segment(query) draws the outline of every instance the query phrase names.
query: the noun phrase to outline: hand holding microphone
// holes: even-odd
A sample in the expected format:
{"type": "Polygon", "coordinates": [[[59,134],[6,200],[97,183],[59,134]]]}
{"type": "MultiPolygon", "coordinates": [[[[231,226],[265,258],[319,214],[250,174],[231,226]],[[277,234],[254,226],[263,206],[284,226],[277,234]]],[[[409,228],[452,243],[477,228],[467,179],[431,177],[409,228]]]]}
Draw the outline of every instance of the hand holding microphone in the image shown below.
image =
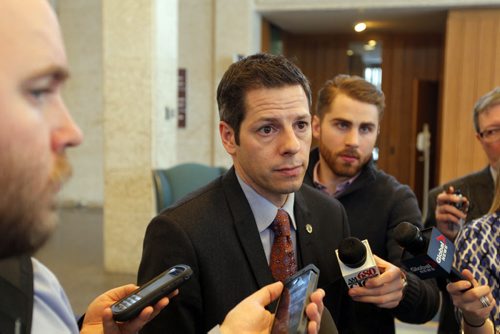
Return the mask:
{"type": "Polygon", "coordinates": [[[336,253],[343,276],[349,289],[357,286],[361,287],[365,286],[367,280],[380,274],[379,270],[376,264],[367,240],[361,241],[354,237],[349,237],[343,240],[342,240],[336,253]]]}
{"type": "Polygon", "coordinates": [[[420,231],[417,226],[407,222],[401,222],[394,230],[394,236],[399,245],[405,250],[403,254],[402,263],[412,272],[422,279],[435,278],[446,278],[453,282],[465,279],[459,271],[452,267],[453,258],[455,250],[454,244],[450,241],[436,228],[427,229],[420,231]]]}
{"type": "Polygon", "coordinates": [[[397,306],[403,297],[403,290],[405,283],[404,275],[400,269],[392,264],[372,254],[370,247],[367,240],[360,241],[359,239],[351,237],[343,240],[336,251],[337,256],[343,276],[349,288],[349,294],[355,301],[374,304],[382,308],[393,308],[397,306]]]}
{"type": "Polygon", "coordinates": [[[462,313],[465,324],[474,328],[482,327],[488,318],[494,306],[494,299],[490,288],[484,285],[480,286],[470,271],[466,269],[462,272],[468,281],[461,281],[453,283],[447,284],[447,291],[449,292],[455,306],[459,308],[462,313]],[[467,289],[467,283],[474,288],[471,289],[467,289]],[[493,303],[489,301],[493,299],[493,303]]]}

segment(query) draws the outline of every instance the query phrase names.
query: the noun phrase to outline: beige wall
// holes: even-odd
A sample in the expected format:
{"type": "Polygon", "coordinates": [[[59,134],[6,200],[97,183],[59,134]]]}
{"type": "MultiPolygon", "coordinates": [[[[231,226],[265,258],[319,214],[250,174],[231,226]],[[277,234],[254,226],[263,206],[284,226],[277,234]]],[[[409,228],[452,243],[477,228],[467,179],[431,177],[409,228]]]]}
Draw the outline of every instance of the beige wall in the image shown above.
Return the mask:
{"type": "MultiPolygon", "coordinates": [[[[389,0],[381,1],[361,0],[356,1],[336,0],[183,0],[178,2],[179,10],[178,26],[179,34],[164,32],[168,39],[178,42],[179,67],[187,68],[187,128],[175,130],[175,124],[168,122],[165,128],[160,121],[153,130],[161,140],[152,143],[151,152],[154,166],[167,166],[182,162],[195,161],[208,164],[229,166],[231,162],[220,143],[217,124],[218,117],[215,99],[215,91],[220,78],[235,54],[250,54],[258,51],[260,44],[259,10],[279,10],[312,8],[356,8],[360,6],[367,8],[395,6],[401,7],[418,6],[448,6],[490,4],[499,4],[499,0],[438,0],[431,2],[424,0],[407,1],[403,0],[389,0]],[[172,145],[179,149],[172,149],[172,145]]],[[[61,19],[62,28],[67,46],[73,77],[66,88],[65,97],[70,108],[85,134],[85,143],[69,153],[75,167],[74,177],[60,196],[64,202],[102,205],[104,200],[103,190],[104,178],[103,174],[104,156],[102,93],[102,26],[101,9],[103,2],[96,0],[53,0],[61,19]]],[[[160,120],[165,115],[166,102],[159,102],[155,109],[160,120]]],[[[160,94],[170,88],[170,93],[176,93],[176,87],[166,84],[150,94],[160,94]]],[[[442,172],[443,180],[457,174],[459,170],[442,172]]],[[[178,19],[167,14],[158,19],[178,19]]],[[[134,45],[130,45],[123,52],[134,51],[134,45]]],[[[164,62],[172,57],[164,54],[164,62]]],[[[158,0],[158,4],[170,2],[165,0],[158,0]]],[[[154,101],[160,101],[162,97],[157,97],[154,101]]]]}
{"type": "Polygon", "coordinates": [[[179,147],[177,155],[179,162],[195,161],[211,165],[230,166],[232,161],[222,147],[218,131],[218,113],[216,103],[216,89],[220,79],[237,54],[248,55],[260,51],[260,17],[255,11],[252,0],[184,0],[179,2],[179,66],[187,69],[187,128],[178,130],[178,139],[179,147]]]}
{"type": "Polygon", "coordinates": [[[215,93],[213,68],[214,62],[214,54],[213,50],[214,40],[213,32],[214,26],[214,0],[182,0],[179,5],[179,67],[187,70],[187,85],[186,128],[178,129],[178,143],[180,147],[177,153],[177,159],[179,163],[188,162],[197,162],[210,165],[213,161],[213,137],[215,133],[212,125],[217,114],[214,108],[215,93]]]}
{"type": "Polygon", "coordinates": [[[359,9],[361,10],[373,8],[404,8],[427,7],[448,7],[467,6],[496,5],[500,4],[498,0],[410,0],[412,1],[404,0],[255,0],[255,4],[259,10],[300,10],[305,9],[309,10],[340,9],[359,9]]]}
{"type": "Polygon", "coordinates": [[[444,182],[482,168],[488,163],[481,146],[475,138],[472,117],[472,109],[475,102],[478,98],[496,86],[500,86],[500,10],[489,10],[467,10],[450,12],[447,25],[447,33],[445,51],[445,67],[444,76],[442,126],[440,136],[441,155],[440,178],[440,183],[444,182]]]}
{"type": "Polygon", "coordinates": [[[104,221],[105,268],[110,271],[135,273],[138,267],[142,250],[142,243],[146,227],[156,211],[152,184],[151,169],[170,166],[175,159],[176,151],[176,119],[165,114],[165,110],[176,110],[177,64],[177,0],[160,0],[144,2],[133,0],[106,0],[103,5],[103,64],[104,68],[103,105],[105,122],[104,131],[104,160],[105,182],[104,221]]]}
{"type": "Polygon", "coordinates": [[[102,75],[102,27],[101,0],[78,0],[64,1],[58,0],[56,10],[59,17],[67,52],[71,74],[71,79],[64,87],[63,96],[68,107],[76,121],[82,129],[85,135],[83,144],[77,148],[68,151],[68,155],[73,164],[74,170],[74,176],[68,183],[61,193],[61,201],[71,204],[81,204],[95,206],[102,206],[103,200],[103,142],[102,75]]]}

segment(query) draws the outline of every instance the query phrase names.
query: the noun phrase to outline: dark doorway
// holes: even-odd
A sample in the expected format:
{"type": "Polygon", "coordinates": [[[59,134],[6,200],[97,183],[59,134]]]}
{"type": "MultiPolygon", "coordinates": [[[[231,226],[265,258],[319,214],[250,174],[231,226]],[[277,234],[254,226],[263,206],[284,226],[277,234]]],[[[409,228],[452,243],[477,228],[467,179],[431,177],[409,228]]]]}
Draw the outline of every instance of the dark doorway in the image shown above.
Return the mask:
{"type": "Polygon", "coordinates": [[[436,173],[438,169],[436,163],[436,153],[438,140],[437,125],[438,121],[439,99],[439,85],[438,81],[413,79],[412,102],[412,116],[413,124],[412,128],[415,145],[413,147],[410,178],[410,184],[413,188],[419,202],[420,207],[425,211],[424,198],[426,201],[426,192],[431,189],[436,185],[436,173]],[[426,162],[428,158],[428,171],[425,170],[426,162]],[[425,151],[425,145],[429,150],[427,154],[425,151]],[[427,137],[426,133],[430,134],[427,137]]]}

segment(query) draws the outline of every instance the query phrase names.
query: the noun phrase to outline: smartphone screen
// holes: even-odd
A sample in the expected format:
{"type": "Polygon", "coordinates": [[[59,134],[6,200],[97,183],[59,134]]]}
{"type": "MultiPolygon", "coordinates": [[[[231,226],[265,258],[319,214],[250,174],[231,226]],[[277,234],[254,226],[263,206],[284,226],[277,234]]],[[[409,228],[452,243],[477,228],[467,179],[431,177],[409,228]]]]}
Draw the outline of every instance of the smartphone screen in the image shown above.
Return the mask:
{"type": "Polygon", "coordinates": [[[296,333],[306,333],[308,320],[304,310],[309,302],[309,295],[316,289],[319,276],[319,269],[311,264],[301,270],[284,282],[284,288],[279,300],[271,333],[273,334],[296,333]]]}

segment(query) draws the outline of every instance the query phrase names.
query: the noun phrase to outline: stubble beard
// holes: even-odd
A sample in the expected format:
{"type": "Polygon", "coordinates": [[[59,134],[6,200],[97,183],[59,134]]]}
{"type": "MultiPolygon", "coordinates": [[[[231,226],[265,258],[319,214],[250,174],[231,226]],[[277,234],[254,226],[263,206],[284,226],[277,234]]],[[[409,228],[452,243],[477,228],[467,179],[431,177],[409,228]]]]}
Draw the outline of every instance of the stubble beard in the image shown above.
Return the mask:
{"type": "Polygon", "coordinates": [[[336,153],[332,152],[324,143],[322,139],[320,139],[319,144],[319,150],[322,157],[332,172],[334,174],[338,177],[344,177],[351,178],[358,174],[364,166],[369,161],[369,157],[362,160],[359,154],[355,150],[351,150],[347,149],[336,153]],[[352,156],[356,156],[358,159],[358,163],[354,164],[346,162],[342,162],[339,156],[346,153],[352,156]]]}
{"type": "Polygon", "coordinates": [[[11,174],[5,173],[0,179],[0,184],[5,191],[0,201],[0,258],[4,258],[24,254],[30,255],[44,245],[57,225],[58,217],[55,204],[56,188],[71,176],[71,167],[65,156],[61,155],[56,158],[53,169],[44,186],[40,187],[40,171],[35,168],[22,168],[14,169],[8,166],[5,171],[11,174]]]}

